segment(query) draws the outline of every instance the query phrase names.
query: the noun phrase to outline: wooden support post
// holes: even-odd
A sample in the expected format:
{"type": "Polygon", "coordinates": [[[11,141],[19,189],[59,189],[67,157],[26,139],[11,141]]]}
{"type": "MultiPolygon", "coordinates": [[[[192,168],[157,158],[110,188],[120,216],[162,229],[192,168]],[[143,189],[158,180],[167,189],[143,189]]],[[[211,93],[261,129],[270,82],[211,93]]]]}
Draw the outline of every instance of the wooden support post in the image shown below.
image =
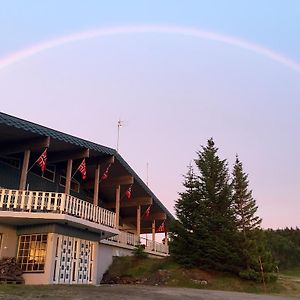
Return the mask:
{"type": "Polygon", "coordinates": [[[73,161],[72,159],[68,159],[67,164],[66,180],[65,187],[65,193],[68,194],[70,193],[71,181],[72,171],[72,167],[73,161]]]}
{"type": "Polygon", "coordinates": [[[20,178],[19,187],[20,190],[24,190],[26,189],[27,175],[29,163],[30,155],[30,150],[25,150],[24,152],[24,156],[22,166],[20,178]]]}
{"type": "Polygon", "coordinates": [[[116,215],[116,227],[118,230],[119,226],[119,222],[120,206],[120,185],[117,185],[116,188],[116,193],[115,197],[116,203],[116,207],[115,211],[116,215]]]}
{"type": "Polygon", "coordinates": [[[152,222],[152,235],[153,249],[151,250],[155,251],[155,233],[156,229],[155,231],[156,227],[156,225],[155,218],[152,222]]]}
{"type": "Polygon", "coordinates": [[[167,230],[165,230],[165,245],[168,245],[168,237],[167,230]]]}
{"type": "Polygon", "coordinates": [[[137,208],[137,233],[138,239],[140,239],[141,229],[141,205],[138,205],[137,208]]]}
{"type": "Polygon", "coordinates": [[[99,188],[100,174],[100,164],[98,164],[96,165],[95,174],[94,187],[94,191],[93,204],[96,206],[98,206],[99,188]]]}

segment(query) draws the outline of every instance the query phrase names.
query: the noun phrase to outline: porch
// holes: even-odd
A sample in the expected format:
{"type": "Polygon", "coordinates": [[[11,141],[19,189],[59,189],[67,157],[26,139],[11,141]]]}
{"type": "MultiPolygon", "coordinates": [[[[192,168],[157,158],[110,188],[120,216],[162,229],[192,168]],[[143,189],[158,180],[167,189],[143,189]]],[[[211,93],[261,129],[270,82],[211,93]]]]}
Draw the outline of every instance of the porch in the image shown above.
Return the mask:
{"type": "Polygon", "coordinates": [[[132,250],[138,245],[140,244],[144,246],[145,250],[145,252],[151,255],[163,257],[169,255],[169,249],[167,244],[157,242],[146,238],[142,238],[135,234],[130,233],[121,231],[119,234],[102,240],[101,243],[104,244],[115,246],[132,250]]]}

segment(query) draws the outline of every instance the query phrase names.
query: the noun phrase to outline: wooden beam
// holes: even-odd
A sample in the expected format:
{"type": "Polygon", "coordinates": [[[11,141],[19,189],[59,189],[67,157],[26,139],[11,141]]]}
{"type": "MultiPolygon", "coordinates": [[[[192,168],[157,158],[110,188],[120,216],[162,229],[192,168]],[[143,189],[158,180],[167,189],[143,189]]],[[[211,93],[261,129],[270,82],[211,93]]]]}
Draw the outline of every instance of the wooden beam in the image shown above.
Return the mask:
{"type": "Polygon", "coordinates": [[[133,184],[134,182],[134,177],[129,175],[124,175],[126,176],[112,177],[108,177],[108,179],[102,182],[102,186],[109,186],[122,185],[126,185],[133,184]]]}
{"type": "Polygon", "coordinates": [[[85,150],[67,151],[62,151],[54,153],[49,153],[48,162],[51,163],[55,163],[70,160],[70,159],[75,160],[79,159],[88,158],[89,156],[89,149],[83,149],[85,150]]]}
{"type": "Polygon", "coordinates": [[[100,173],[100,164],[97,164],[95,170],[94,187],[94,189],[93,202],[95,206],[98,206],[99,189],[100,173]]]}
{"type": "Polygon", "coordinates": [[[1,145],[0,148],[0,154],[2,155],[9,154],[20,153],[26,150],[33,150],[40,149],[42,153],[43,148],[45,148],[49,147],[50,143],[50,137],[41,137],[39,138],[38,138],[23,140],[9,144],[10,143],[5,143],[5,145],[1,145]]]}
{"type": "MultiPolygon", "coordinates": [[[[153,201],[151,197],[136,197],[131,199],[130,199],[127,201],[122,201],[120,205],[122,209],[122,207],[134,207],[139,205],[143,206],[144,205],[152,205],[153,203],[153,201]]],[[[115,202],[111,202],[104,205],[104,208],[115,208],[115,202]]]]}
{"type": "MultiPolygon", "coordinates": [[[[101,187],[111,187],[120,185],[133,184],[134,182],[134,178],[131,176],[121,176],[119,177],[113,177],[104,181],[101,181],[101,187]]],[[[82,185],[84,189],[92,189],[94,186],[94,180],[89,180],[82,185]]]]}
{"type": "MultiPolygon", "coordinates": [[[[146,220],[152,220],[150,221],[157,220],[164,220],[166,219],[166,215],[165,213],[157,212],[158,213],[153,213],[151,214],[150,212],[150,215],[148,219],[146,220]]],[[[127,217],[129,218],[122,218],[122,221],[125,223],[134,223],[136,222],[136,218],[132,217],[127,217]]]]}
{"type": "Polygon", "coordinates": [[[100,165],[109,164],[113,164],[115,160],[115,157],[113,156],[104,156],[106,157],[100,156],[96,156],[94,157],[90,157],[86,162],[87,165],[93,165],[102,164],[100,165]]]}
{"type": "Polygon", "coordinates": [[[25,150],[24,152],[24,156],[22,166],[20,178],[19,187],[20,190],[25,190],[26,186],[27,178],[28,168],[30,156],[30,150],[25,150]]]}

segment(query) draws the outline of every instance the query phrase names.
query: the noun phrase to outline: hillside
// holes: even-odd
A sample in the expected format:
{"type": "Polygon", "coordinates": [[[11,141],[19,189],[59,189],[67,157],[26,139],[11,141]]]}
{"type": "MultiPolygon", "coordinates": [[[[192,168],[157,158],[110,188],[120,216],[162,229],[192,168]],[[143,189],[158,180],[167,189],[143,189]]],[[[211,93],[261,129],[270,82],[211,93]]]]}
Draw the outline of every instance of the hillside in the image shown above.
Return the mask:
{"type": "MultiPolygon", "coordinates": [[[[161,259],[126,257],[119,257],[114,259],[113,263],[104,277],[102,283],[111,284],[133,284],[154,285],[176,287],[185,287],[207,289],[230,291],[246,292],[251,293],[264,293],[264,286],[259,283],[243,280],[231,274],[207,271],[195,268],[191,269],[185,269],[169,258],[161,259]]],[[[295,271],[285,274],[280,274],[277,282],[267,284],[266,289],[266,293],[273,294],[280,294],[296,296],[300,296],[300,272],[295,271]]]]}

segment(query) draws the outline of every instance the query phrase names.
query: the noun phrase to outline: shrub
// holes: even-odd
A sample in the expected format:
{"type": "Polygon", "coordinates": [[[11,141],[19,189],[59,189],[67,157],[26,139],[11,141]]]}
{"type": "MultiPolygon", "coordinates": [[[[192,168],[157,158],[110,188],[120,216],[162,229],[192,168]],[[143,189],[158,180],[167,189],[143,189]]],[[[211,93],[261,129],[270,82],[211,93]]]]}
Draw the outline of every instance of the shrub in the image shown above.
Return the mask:
{"type": "Polygon", "coordinates": [[[133,250],[133,253],[134,257],[141,258],[147,258],[148,256],[148,255],[145,251],[145,246],[141,244],[138,244],[138,246],[137,244],[133,250]]]}

